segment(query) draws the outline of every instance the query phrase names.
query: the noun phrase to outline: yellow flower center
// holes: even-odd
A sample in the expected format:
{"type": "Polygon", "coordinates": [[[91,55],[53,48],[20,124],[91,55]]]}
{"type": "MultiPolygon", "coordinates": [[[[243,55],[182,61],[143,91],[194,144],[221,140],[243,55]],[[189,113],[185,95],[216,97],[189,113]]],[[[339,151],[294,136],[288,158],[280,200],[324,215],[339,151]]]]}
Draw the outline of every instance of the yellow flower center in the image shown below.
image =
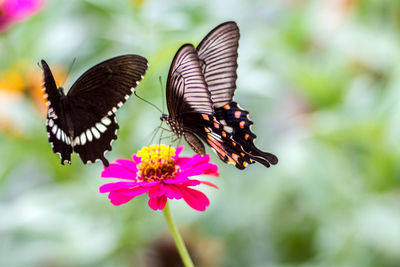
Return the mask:
{"type": "Polygon", "coordinates": [[[139,166],[139,177],[144,181],[150,182],[159,180],[163,180],[169,178],[173,178],[176,173],[175,163],[173,157],[171,156],[175,156],[175,148],[167,146],[162,144],[160,145],[152,145],[148,147],[143,147],[136,155],[141,158],[141,162],[139,166]]]}

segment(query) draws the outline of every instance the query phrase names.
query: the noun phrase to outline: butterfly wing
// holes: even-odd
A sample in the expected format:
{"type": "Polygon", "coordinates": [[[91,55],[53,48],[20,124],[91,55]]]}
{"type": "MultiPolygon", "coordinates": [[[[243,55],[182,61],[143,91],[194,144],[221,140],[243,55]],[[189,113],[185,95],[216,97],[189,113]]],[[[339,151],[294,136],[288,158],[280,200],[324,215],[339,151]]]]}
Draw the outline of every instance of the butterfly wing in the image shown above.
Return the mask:
{"type": "Polygon", "coordinates": [[[232,102],[226,105],[221,108],[215,108],[215,116],[218,121],[222,124],[225,131],[231,134],[233,140],[242,146],[243,150],[247,153],[251,155],[252,160],[259,162],[268,167],[270,164],[274,165],[278,163],[278,158],[271,153],[260,151],[254,144],[254,140],[256,139],[256,135],[251,131],[250,127],[253,123],[248,116],[249,112],[245,110],[240,108],[236,102],[232,102]]]}
{"type": "Polygon", "coordinates": [[[219,157],[222,160],[227,163],[232,163],[239,169],[244,169],[246,165],[253,162],[249,154],[244,152],[242,147],[238,143],[234,141],[229,133],[225,131],[222,125],[212,116],[196,113],[198,114],[187,114],[183,115],[185,123],[183,125],[184,137],[195,152],[201,155],[205,154],[203,145],[200,140],[202,140],[210,146],[219,157]],[[188,132],[190,135],[186,136],[188,132]]]}
{"type": "Polygon", "coordinates": [[[100,116],[110,115],[123,105],[132,93],[135,87],[137,86],[147,70],[148,64],[145,58],[138,55],[123,55],[109,59],[98,64],[86,71],[72,86],[68,93],[68,97],[73,104],[84,106],[89,104],[93,104],[91,108],[100,116]]]}
{"type": "Polygon", "coordinates": [[[236,88],[237,71],[238,45],[239,38],[240,36],[239,29],[236,23],[231,21],[222,24],[213,29],[201,42],[196,49],[200,62],[201,67],[209,90],[211,94],[211,98],[216,108],[221,107],[231,102],[236,88]]]}
{"type": "Polygon", "coordinates": [[[117,139],[117,131],[119,128],[114,114],[110,116],[106,116],[101,119],[91,127],[87,129],[79,135],[76,136],[73,140],[73,149],[80,157],[85,164],[88,162],[94,162],[98,159],[102,161],[104,166],[109,166],[109,162],[105,157],[105,153],[112,150],[111,145],[113,141],[117,139]]]}
{"type": "Polygon", "coordinates": [[[177,52],[171,65],[167,81],[166,94],[168,111],[171,118],[178,121],[182,119],[182,115],[186,113],[196,113],[213,114],[213,104],[202,73],[197,55],[193,46],[189,44],[184,44],[177,52]]]}
{"type": "Polygon", "coordinates": [[[183,135],[185,139],[194,151],[199,154],[205,155],[205,148],[201,141],[192,133],[193,129],[184,126],[188,124],[187,119],[191,120],[191,117],[201,113],[205,116],[210,116],[213,112],[213,105],[211,99],[210,93],[207,89],[196,52],[193,46],[189,44],[185,44],[177,51],[170,68],[167,83],[166,91],[167,105],[169,113],[169,124],[174,132],[179,138],[183,135]]]}
{"type": "Polygon", "coordinates": [[[247,116],[249,112],[238,107],[237,103],[232,102],[233,96],[236,88],[238,47],[238,43],[240,35],[238,27],[235,22],[226,22],[213,29],[202,41],[197,48],[197,52],[200,60],[205,79],[211,94],[214,105],[215,117],[223,126],[226,132],[231,135],[233,140],[242,147],[245,152],[251,155],[251,164],[255,161],[259,162],[268,167],[272,164],[275,164],[279,161],[275,155],[259,150],[254,144],[255,134],[251,131],[250,127],[253,123],[247,116]]]}
{"type": "Polygon", "coordinates": [[[46,124],[46,128],[47,130],[49,143],[50,143],[55,154],[59,154],[61,159],[61,163],[69,162],[70,164],[72,151],[71,144],[71,140],[68,134],[68,129],[62,102],[61,99],[62,95],[61,91],[57,87],[54,78],[50,69],[47,63],[43,59],[41,63],[44,74],[44,87],[45,95],[44,95],[47,100],[48,110],[46,124]]]}
{"type": "Polygon", "coordinates": [[[148,65],[146,59],[137,55],[123,55],[105,61],[98,64],[87,71],[74,83],[67,95],[68,99],[69,114],[70,118],[73,123],[73,143],[74,151],[78,153],[84,163],[90,162],[94,162],[99,158],[105,166],[108,166],[108,162],[105,158],[104,153],[111,150],[111,142],[117,138],[116,132],[119,127],[114,114],[126,101],[145,74],[148,65]]]}

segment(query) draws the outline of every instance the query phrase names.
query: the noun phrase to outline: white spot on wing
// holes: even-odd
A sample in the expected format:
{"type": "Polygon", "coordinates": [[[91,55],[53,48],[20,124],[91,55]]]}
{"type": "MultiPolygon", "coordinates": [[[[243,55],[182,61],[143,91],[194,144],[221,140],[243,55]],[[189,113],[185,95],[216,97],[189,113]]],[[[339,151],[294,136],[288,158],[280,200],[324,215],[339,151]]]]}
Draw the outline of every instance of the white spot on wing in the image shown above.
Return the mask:
{"type": "Polygon", "coordinates": [[[88,140],[90,143],[93,139],[93,136],[90,130],[91,129],[87,129],[86,134],[88,140]]]}
{"type": "Polygon", "coordinates": [[[117,105],[119,108],[123,105],[122,101],[121,103],[120,101],[117,105]]]}
{"type": "Polygon", "coordinates": [[[81,145],[85,145],[86,141],[86,136],[84,131],[80,136],[80,141],[81,145]]]}
{"type": "Polygon", "coordinates": [[[52,129],[52,133],[55,134],[56,134],[56,132],[58,128],[57,124],[56,126],[55,124],[52,129]]]}
{"type": "Polygon", "coordinates": [[[58,127],[56,134],[56,137],[59,141],[61,137],[61,131],[58,127]]]}
{"type": "Polygon", "coordinates": [[[93,128],[92,126],[91,131],[96,139],[99,139],[100,138],[100,134],[98,130],[94,127],[93,128]]]}
{"type": "Polygon", "coordinates": [[[225,120],[221,120],[219,121],[222,125],[226,126],[227,124],[225,120]]]}
{"type": "Polygon", "coordinates": [[[224,126],[224,130],[229,133],[232,133],[233,132],[233,128],[229,126],[224,126]]]}
{"type": "Polygon", "coordinates": [[[117,110],[117,108],[115,107],[114,108],[113,106],[112,111],[114,114],[117,110]]]}
{"type": "Polygon", "coordinates": [[[128,100],[129,96],[130,95],[125,95],[124,98],[126,100],[128,100]]]}
{"type": "Polygon", "coordinates": [[[103,117],[105,118],[101,119],[101,122],[105,125],[107,126],[111,124],[111,120],[107,117],[103,117]]]}
{"type": "Polygon", "coordinates": [[[54,123],[54,122],[51,118],[48,122],[49,127],[53,127],[54,123]]]}
{"type": "Polygon", "coordinates": [[[96,123],[95,125],[98,130],[102,133],[104,133],[107,129],[104,125],[100,123],[96,123]]]}

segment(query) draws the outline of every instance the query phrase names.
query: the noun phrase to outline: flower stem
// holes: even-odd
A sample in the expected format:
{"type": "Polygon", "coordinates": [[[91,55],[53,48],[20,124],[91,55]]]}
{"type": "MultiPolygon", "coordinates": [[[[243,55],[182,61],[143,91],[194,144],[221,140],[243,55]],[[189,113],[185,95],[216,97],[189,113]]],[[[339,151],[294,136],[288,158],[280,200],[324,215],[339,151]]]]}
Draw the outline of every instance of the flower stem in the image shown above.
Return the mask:
{"type": "Polygon", "coordinates": [[[179,253],[183,262],[185,266],[186,267],[194,267],[194,265],[188,252],[180,234],[179,233],[176,225],[172,217],[168,201],[167,202],[164,209],[163,210],[164,215],[170,229],[176,245],[179,253]]]}

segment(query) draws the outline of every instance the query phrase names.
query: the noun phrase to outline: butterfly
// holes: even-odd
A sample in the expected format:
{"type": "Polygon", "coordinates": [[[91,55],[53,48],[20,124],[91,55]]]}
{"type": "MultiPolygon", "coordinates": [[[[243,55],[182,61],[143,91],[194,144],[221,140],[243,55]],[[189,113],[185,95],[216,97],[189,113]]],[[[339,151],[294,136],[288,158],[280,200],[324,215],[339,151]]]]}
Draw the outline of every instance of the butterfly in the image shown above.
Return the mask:
{"type": "Polygon", "coordinates": [[[74,151],[79,155],[84,164],[101,160],[104,166],[108,167],[109,163],[104,154],[112,149],[110,144],[117,139],[116,133],[119,128],[115,115],[117,109],[121,107],[129,97],[144,75],[148,66],[147,59],[138,55],[122,55],[102,62],[87,70],[72,86],[66,95],[62,87],[57,87],[51,71],[47,63],[41,59],[41,64],[44,74],[44,94],[48,108],[46,126],[49,141],[55,154],[60,155],[62,165],[66,162],[71,163],[71,155],[74,151]]]}
{"type": "Polygon", "coordinates": [[[261,151],[254,145],[255,135],[250,128],[253,123],[248,117],[248,111],[240,108],[238,104],[232,100],[236,87],[237,52],[239,36],[239,30],[235,22],[226,22],[213,29],[202,41],[196,49],[190,44],[183,45],[177,52],[173,60],[169,71],[166,88],[167,104],[169,115],[163,114],[160,119],[167,123],[171,129],[179,138],[183,137],[195,152],[201,155],[205,155],[205,148],[202,140],[209,145],[224,162],[233,164],[239,169],[244,169],[248,164],[259,162],[268,167],[272,164],[277,164],[278,160],[276,156],[270,153],[261,151]]]}

